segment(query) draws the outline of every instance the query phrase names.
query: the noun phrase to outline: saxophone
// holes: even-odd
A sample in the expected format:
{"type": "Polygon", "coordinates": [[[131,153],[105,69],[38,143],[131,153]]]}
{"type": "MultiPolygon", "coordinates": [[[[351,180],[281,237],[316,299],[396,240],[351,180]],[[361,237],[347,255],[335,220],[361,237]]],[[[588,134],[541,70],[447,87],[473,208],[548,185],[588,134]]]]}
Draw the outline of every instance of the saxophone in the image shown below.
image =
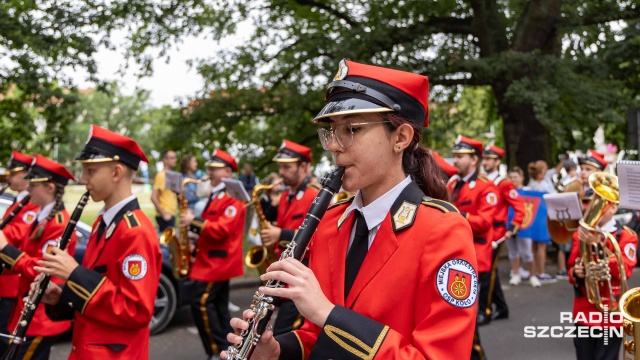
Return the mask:
{"type": "MultiPolygon", "coordinates": [[[[186,278],[189,273],[192,259],[189,243],[188,227],[179,227],[179,236],[177,236],[175,227],[171,227],[164,230],[160,237],[159,241],[161,245],[167,245],[171,255],[172,269],[174,278],[178,280],[186,278]]],[[[180,215],[188,214],[188,201],[185,192],[186,185],[190,183],[200,183],[209,179],[206,176],[200,179],[184,178],[181,184],[181,193],[178,195],[180,203],[180,215]]]]}
{"type": "MultiPolygon", "coordinates": [[[[257,269],[260,275],[264,274],[269,265],[277,260],[274,254],[275,246],[256,245],[248,250],[245,256],[245,265],[251,268],[257,269]]],[[[260,201],[260,192],[270,190],[276,185],[283,181],[281,180],[271,185],[256,185],[252,192],[252,199],[250,205],[254,205],[258,217],[259,229],[263,230],[268,228],[269,224],[264,214],[260,201]]]]}
{"type": "MultiPolygon", "coordinates": [[[[20,347],[26,339],[26,334],[35,314],[36,310],[42,299],[46,290],[50,283],[51,275],[41,274],[36,286],[35,290],[25,303],[17,324],[11,336],[11,341],[8,348],[2,357],[2,360],[13,360],[17,359],[20,347]]],[[[67,247],[69,241],[75,230],[78,221],[89,198],[89,192],[85,192],[82,196],[79,202],[73,212],[61,236],[57,241],[57,246],[63,250],[67,247]]]]}
{"type": "MultiPolygon", "coordinates": [[[[314,200],[296,234],[293,239],[282,253],[279,260],[283,260],[291,257],[299,260],[303,259],[309,243],[328,207],[331,200],[336,192],[340,189],[345,168],[341,167],[321,180],[322,188],[314,200]]],[[[256,314],[253,318],[248,320],[249,325],[247,329],[243,330],[240,335],[243,339],[240,344],[228,348],[227,360],[246,360],[250,358],[267,326],[270,319],[275,309],[280,304],[280,298],[267,295],[258,291],[254,295],[250,309],[256,314]]],[[[286,287],[285,283],[279,281],[269,280],[265,286],[269,288],[279,288],[286,287]]]]}

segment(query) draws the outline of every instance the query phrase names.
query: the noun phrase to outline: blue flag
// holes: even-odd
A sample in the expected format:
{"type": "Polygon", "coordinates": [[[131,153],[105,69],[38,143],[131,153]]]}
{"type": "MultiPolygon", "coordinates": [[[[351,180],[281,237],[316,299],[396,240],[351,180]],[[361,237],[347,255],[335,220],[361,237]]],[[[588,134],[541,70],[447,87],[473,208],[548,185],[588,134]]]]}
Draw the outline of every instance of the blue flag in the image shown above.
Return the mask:
{"type": "MultiPolygon", "coordinates": [[[[528,190],[518,189],[519,196],[521,197],[525,204],[525,217],[522,226],[518,231],[517,235],[520,237],[530,238],[536,241],[548,243],[552,240],[551,239],[547,226],[547,211],[546,204],[543,198],[544,192],[528,190]]],[[[510,223],[513,218],[514,214],[513,208],[509,207],[508,223],[510,223]]]]}

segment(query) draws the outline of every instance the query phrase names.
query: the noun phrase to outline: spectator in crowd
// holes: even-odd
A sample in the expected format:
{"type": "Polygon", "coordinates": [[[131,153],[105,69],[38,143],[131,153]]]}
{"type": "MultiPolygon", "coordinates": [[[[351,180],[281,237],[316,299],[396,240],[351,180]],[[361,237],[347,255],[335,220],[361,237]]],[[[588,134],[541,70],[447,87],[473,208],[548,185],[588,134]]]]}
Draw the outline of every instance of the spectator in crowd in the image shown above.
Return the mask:
{"type": "MultiPolygon", "coordinates": [[[[202,177],[203,173],[201,170],[198,170],[198,163],[196,158],[192,155],[184,155],[181,160],[180,171],[184,178],[189,178],[193,179],[198,180],[202,177]]],[[[195,205],[200,199],[197,193],[198,183],[189,183],[185,185],[185,195],[187,199],[189,209],[194,210],[195,205]]]]}
{"type": "Polygon", "coordinates": [[[529,163],[528,167],[528,171],[530,179],[527,187],[531,190],[543,192],[548,193],[556,193],[555,187],[553,182],[547,174],[550,173],[552,178],[554,172],[548,169],[547,163],[543,160],[538,160],[538,161],[529,163]]]}
{"type": "MultiPolygon", "coordinates": [[[[533,239],[532,246],[534,259],[533,264],[533,272],[530,278],[530,282],[533,287],[540,287],[542,283],[552,283],[557,281],[555,278],[545,273],[546,255],[547,246],[550,242],[550,239],[542,240],[533,239]]],[[[556,191],[552,181],[546,177],[548,166],[544,160],[537,160],[539,161],[528,163],[528,171],[530,179],[526,189],[536,191],[547,193],[556,193],[556,191]]]]}
{"type": "Polygon", "coordinates": [[[163,170],[159,171],[156,175],[154,180],[153,191],[151,196],[151,200],[156,209],[156,220],[159,232],[163,232],[167,228],[173,226],[175,222],[175,215],[177,208],[177,199],[175,193],[170,190],[165,188],[166,170],[171,170],[176,166],[177,160],[176,152],[171,150],[164,150],[161,154],[161,159],[164,166],[163,170]]]}
{"type": "MultiPolygon", "coordinates": [[[[519,285],[521,281],[530,278],[530,273],[532,269],[533,256],[532,249],[532,240],[533,239],[516,235],[516,236],[506,240],[508,251],[508,255],[511,266],[511,277],[509,283],[515,286],[519,285]]],[[[524,173],[522,169],[517,166],[509,170],[508,175],[509,178],[514,184],[517,189],[522,189],[524,184],[524,173]]]]}
{"type": "Polygon", "coordinates": [[[255,186],[258,182],[258,177],[254,174],[252,166],[249,164],[245,164],[243,168],[243,174],[239,175],[239,179],[243,184],[247,192],[250,194],[255,186]]]}

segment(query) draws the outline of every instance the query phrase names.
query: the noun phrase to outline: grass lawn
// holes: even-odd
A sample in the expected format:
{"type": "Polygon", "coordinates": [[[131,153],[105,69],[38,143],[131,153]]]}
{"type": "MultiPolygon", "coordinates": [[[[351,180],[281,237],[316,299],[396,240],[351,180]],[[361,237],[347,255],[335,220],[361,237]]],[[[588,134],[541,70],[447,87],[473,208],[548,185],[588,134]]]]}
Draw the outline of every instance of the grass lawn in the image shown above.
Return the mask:
{"type": "MultiPolygon", "coordinates": [[[[151,187],[148,185],[133,185],[133,193],[137,196],[141,209],[155,225],[155,209],[150,199],[151,193],[151,187]]],[[[78,185],[70,185],[65,188],[65,193],[64,198],[65,207],[70,214],[73,212],[81,196],[86,190],[84,186],[78,185]]],[[[94,202],[90,199],[83,212],[80,220],[91,226],[96,218],[98,213],[102,208],[104,204],[94,202]]]]}

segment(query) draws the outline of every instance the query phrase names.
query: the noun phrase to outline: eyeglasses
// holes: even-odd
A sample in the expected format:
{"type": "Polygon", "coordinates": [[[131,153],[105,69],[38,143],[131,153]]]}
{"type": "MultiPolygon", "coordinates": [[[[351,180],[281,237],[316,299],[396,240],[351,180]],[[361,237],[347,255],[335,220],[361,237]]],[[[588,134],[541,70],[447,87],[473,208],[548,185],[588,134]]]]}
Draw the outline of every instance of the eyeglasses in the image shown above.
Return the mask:
{"type": "Polygon", "coordinates": [[[349,148],[353,143],[353,134],[358,130],[360,126],[381,124],[391,122],[389,121],[384,121],[380,122],[351,123],[340,124],[333,129],[320,128],[317,131],[322,145],[325,150],[330,150],[329,146],[334,138],[342,148],[349,148]]]}

